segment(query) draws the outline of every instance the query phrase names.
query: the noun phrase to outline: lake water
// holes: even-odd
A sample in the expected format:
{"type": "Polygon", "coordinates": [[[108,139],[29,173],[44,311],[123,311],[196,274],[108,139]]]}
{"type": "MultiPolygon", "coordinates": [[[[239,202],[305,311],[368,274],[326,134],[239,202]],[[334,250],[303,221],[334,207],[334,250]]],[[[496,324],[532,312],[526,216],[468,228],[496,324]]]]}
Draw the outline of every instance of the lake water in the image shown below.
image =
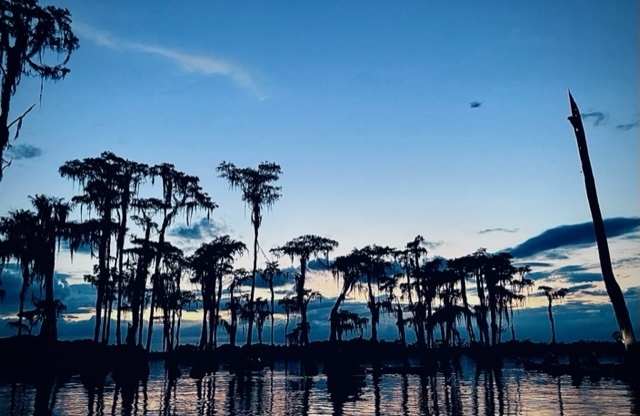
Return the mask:
{"type": "Polygon", "coordinates": [[[30,384],[0,382],[0,415],[140,415],[341,415],[417,415],[421,414],[444,415],[640,415],[640,393],[624,382],[608,379],[576,381],[569,376],[554,377],[546,374],[526,372],[513,361],[506,360],[503,370],[477,370],[473,361],[463,356],[460,371],[440,372],[432,376],[408,375],[368,375],[346,380],[327,379],[325,375],[302,377],[296,364],[276,363],[273,370],[268,369],[250,376],[239,377],[222,370],[199,381],[187,377],[188,368],[183,368],[184,376],[173,382],[166,381],[162,362],[152,362],[149,380],[125,391],[107,376],[104,387],[88,388],[76,377],[52,387],[37,388],[30,384]]]}

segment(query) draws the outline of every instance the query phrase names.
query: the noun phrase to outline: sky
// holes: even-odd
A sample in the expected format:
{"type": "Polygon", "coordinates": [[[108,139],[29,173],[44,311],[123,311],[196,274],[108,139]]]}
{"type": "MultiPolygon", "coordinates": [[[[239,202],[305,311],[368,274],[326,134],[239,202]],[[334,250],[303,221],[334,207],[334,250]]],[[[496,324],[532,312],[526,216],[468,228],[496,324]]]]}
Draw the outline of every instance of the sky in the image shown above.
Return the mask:
{"type": "MultiPolygon", "coordinates": [[[[63,81],[42,83],[24,77],[12,102],[11,114],[16,117],[35,102],[12,149],[13,161],[0,184],[0,215],[29,206],[28,195],[45,194],[71,199],[78,188],[58,175],[58,167],[68,160],[96,157],[104,150],[146,164],[168,162],[199,179],[203,188],[219,206],[209,222],[175,223],[171,237],[187,251],[224,232],[250,246],[252,235],[250,216],[240,197],[214,170],[222,160],[242,167],[255,167],[262,161],[277,162],[282,168],[282,197],[264,217],[259,240],[264,252],[302,234],[316,234],[339,241],[335,256],[369,244],[402,247],[420,233],[430,242],[429,256],[459,257],[483,247],[492,253],[512,248],[517,264],[530,264],[537,285],[572,286],[571,294],[556,306],[558,326],[568,325],[559,339],[609,338],[616,324],[602,284],[575,138],[568,120],[570,89],[582,112],[603,215],[607,220],[614,268],[637,329],[640,258],[638,100],[638,3],[633,1],[441,2],[243,2],[59,1],[48,3],[69,9],[80,47],[69,60],[70,73],[63,81]]],[[[80,334],[82,325],[90,329],[91,302],[80,302],[94,293],[81,280],[93,264],[88,256],[70,259],[63,249],[57,261],[61,287],[77,289],[77,304],[61,334],[80,334]]],[[[521,319],[525,337],[546,341],[550,338],[544,298],[532,295],[521,319]]],[[[329,277],[317,272],[316,283],[329,299],[337,290],[329,277]]],[[[331,302],[319,303],[316,329],[325,325],[331,302]]],[[[244,256],[238,263],[249,268],[251,256],[244,256]]],[[[4,273],[5,287],[11,286],[10,270],[4,273]]],[[[5,300],[0,312],[8,316],[9,303],[5,300]]],[[[6,325],[0,325],[0,335],[8,334],[6,325]]]]}

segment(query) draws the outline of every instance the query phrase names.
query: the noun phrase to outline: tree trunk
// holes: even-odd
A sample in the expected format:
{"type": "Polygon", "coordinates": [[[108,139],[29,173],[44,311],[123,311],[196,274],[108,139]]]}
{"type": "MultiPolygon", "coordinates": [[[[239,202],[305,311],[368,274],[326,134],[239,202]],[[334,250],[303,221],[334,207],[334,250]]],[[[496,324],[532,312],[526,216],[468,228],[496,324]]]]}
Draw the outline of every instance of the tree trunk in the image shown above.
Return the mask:
{"type": "Polygon", "coordinates": [[[551,327],[552,335],[552,344],[556,344],[556,340],[555,325],[554,320],[552,312],[552,299],[553,298],[549,297],[548,302],[548,313],[551,327]]]}
{"type": "Polygon", "coordinates": [[[28,266],[23,266],[23,274],[22,278],[23,278],[21,290],[19,296],[19,302],[18,325],[18,336],[22,336],[23,316],[25,299],[26,293],[29,287],[29,273],[28,266]]]}
{"type": "Polygon", "coordinates": [[[249,305],[250,309],[249,313],[247,337],[246,345],[250,346],[252,342],[252,335],[254,319],[254,313],[255,283],[255,279],[257,270],[258,244],[258,225],[254,223],[254,250],[253,267],[251,281],[251,285],[250,300],[249,305]]]}
{"type": "Polygon", "coordinates": [[[635,347],[636,340],[632,324],[623,294],[616,280],[613,272],[604,224],[599,205],[594,177],[590,161],[584,129],[578,107],[570,93],[569,95],[572,116],[568,118],[574,129],[585,181],[585,185],[589,206],[591,211],[604,283],[613,307],[626,350],[635,347]]]}
{"type": "Polygon", "coordinates": [[[304,290],[306,275],[307,258],[301,255],[300,261],[301,267],[300,276],[298,280],[297,289],[297,302],[298,306],[301,316],[301,328],[300,340],[301,345],[308,345],[309,341],[308,335],[307,312],[307,305],[305,304],[304,295],[305,290],[304,290]]]}
{"type": "Polygon", "coordinates": [[[270,283],[271,303],[270,314],[270,338],[271,344],[273,347],[274,343],[274,306],[275,308],[274,302],[275,292],[274,294],[273,279],[273,275],[270,281],[270,283]]]}
{"type": "Polygon", "coordinates": [[[207,313],[209,309],[208,302],[208,291],[206,288],[206,283],[202,282],[201,283],[202,307],[202,313],[203,315],[202,320],[201,333],[199,343],[199,349],[203,350],[206,348],[207,340],[207,313]]]}

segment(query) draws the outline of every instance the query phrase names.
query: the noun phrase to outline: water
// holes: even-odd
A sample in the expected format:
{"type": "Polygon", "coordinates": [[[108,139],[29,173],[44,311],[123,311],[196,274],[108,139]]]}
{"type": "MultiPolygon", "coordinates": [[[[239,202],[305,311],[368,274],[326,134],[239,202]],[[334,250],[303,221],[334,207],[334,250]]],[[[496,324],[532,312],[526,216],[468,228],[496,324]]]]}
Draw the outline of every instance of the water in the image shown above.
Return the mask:
{"type": "Polygon", "coordinates": [[[568,376],[553,377],[545,374],[526,372],[519,365],[507,360],[502,370],[476,372],[474,361],[463,357],[460,371],[440,372],[433,376],[405,375],[360,376],[347,381],[329,379],[324,375],[305,377],[299,375],[299,367],[294,364],[276,363],[275,367],[250,376],[238,377],[225,371],[220,371],[199,381],[187,378],[188,368],[183,368],[183,377],[174,382],[165,380],[162,362],[152,362],[149,380],[133,388],[124,390],[107,377],[104,387],[88,388],[76,377],[58,385],[37,387],[30,384],[0,382],[0,415],[140,415],[329,415],[491,415],[495,414],[516,415],[640,415],[640,394],[625,383],[613,379],[583,380],[579,383],[568,376]],[[337,381],[340,389],[333,387],[337,381]]]}

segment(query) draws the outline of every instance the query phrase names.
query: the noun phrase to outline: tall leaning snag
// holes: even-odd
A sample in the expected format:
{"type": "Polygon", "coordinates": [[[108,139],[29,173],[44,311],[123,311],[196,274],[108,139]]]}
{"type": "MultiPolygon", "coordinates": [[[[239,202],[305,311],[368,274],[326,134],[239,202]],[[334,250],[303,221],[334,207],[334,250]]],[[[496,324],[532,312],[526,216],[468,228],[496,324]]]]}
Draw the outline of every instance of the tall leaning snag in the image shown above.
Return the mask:
{"type": "Polygon", "coordinates": [[[606,290],[613,306],[615,315],[618,323],[625,347],[627,351],[634,347],[636,342],[633,327],[623,294],[616,280],[613,272],[606,234],[597,196],[595,181],[590,161],[583,124],[578,107],[569,91],[569,97],[571,109],[571,115],[568,119],[574,129],[585,182],[586,193],[593,220],[602,274],[606,290]]]}

